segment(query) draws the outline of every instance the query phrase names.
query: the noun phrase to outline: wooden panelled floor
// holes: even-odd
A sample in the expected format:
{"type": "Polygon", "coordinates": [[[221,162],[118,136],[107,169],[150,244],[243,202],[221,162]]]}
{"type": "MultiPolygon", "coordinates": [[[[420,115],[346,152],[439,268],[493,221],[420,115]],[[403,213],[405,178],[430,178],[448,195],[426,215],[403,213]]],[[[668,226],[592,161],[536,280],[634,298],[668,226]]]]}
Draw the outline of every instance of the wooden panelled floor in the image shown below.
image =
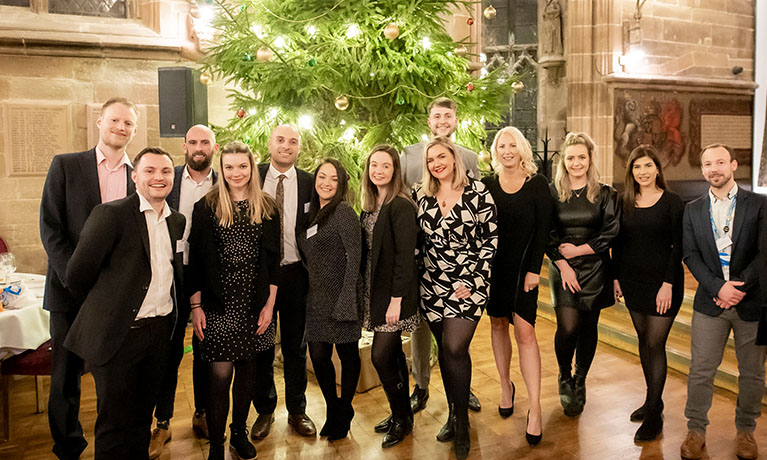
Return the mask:
{"type": "MultiPolygon", "coordinates": [[[[629,422],[629,413],[642,403],[644,395],[643,378],[637,356],[600,344],[587,384],[588,394],[586,409],[579,418],[569,418],[563,415],[557,392],[557,369],[553,351],[554,324],[540,319],[537,328],[543,359],[542,404],[544,412],[543,442],[533,449],[524,441],[525,419],[528,403],[516,356],[513,361],[512,377],[517,386],[516,411],[510,419],[502,420],[497,411],[500,394],[499,380],[491,351],[489,320],[484,316],[472,344],[473,370],[472,386],[483,406],[482,412],[470,415],[472,439],[471,459],[660,459],[679,459],[679,446],[687,432],[683,413],[686,396],[686,376],[670,371],[665,392],[665,432],[660,440],[640,446],[633,444],[633,435],[639,424],[629,422]]],[[[389,413],[386,399],[380,387],[356,396],[354,403],[356,414],[349,437],[332,443],[320,438],[306,440],[287,428],[285,406],[280,402],[271,435],[256,445],[260,459],[341,459],[345,460],[404,459],[455,459],[450,445],[437,442],[434,437],[445,420],[447,411],[438,366],[432,372],[431,397],[425,410],[416,415],[414,434],[399,446],[385,450],[380,449],[381,436],[372,432],[373,425],[389,413]]],[[[15,379],[12,386],[12,441],[0,444],[0,459],[32,460],[53,458],[46,414],[34,414],[34,387],[32,377],[15,379]]],[[[191,353],[184,357],[176,400],[176,413],[172,423],[173,437],[160,459],[203,459],[208,456],[205,441],[196,440],[191,430],[192,402],[191,353]]],[[[734,411],[736,395],[717,389],[711,411],[707,442],[708,459],[734,459],[734,411]]],[[[81,418],[89,445],[82,459],[93,459],[93,430],[96,414],[96,401],[93,378],[84,376],[81,418]]],[[[318,387],[310,373],[307,412],[320,427],[324,419],[324,404],[318,387]]],[[[767,455],[767,429],[759,426],[756,438],[763,455],[767,455]]],[[[282,394],[282,371],[278,370],[278,394],[282,394]]],[[[251,410],[249,425],[256,417],[251,410]]]]}

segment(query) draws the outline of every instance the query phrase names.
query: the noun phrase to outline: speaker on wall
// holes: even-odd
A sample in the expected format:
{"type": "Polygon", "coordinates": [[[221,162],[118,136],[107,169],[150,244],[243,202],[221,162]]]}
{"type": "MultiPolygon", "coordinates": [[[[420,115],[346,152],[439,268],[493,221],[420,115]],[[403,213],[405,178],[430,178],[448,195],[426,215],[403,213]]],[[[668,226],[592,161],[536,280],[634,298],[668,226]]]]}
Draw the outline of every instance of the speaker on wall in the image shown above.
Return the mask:
{"type": "Polygon", "coordinates": [[[207,91],[207,86],[200,82],[200,71],[187,67],[160,67],[158,73],[159,113],[160,137],[184,137],[188,129],[197,124],[207,124],[208,120],[207,91]]]}

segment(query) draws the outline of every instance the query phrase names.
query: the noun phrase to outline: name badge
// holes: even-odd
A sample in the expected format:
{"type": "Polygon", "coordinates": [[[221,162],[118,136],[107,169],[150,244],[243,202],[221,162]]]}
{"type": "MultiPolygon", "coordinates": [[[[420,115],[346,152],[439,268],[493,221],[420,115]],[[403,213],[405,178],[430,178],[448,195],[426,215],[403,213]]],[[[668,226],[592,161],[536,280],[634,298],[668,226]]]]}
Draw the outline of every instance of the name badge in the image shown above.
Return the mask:
{"type": "Polygon", "coordinates": [[[733,244],[732,241],[729,236],[725,235],[724,237],[720,238],[716,241],[717,249],[719,251],[721,251],[729,247],[733,244]]]}
{"type": "Polygon", "coordinates": [[[176,253],[183,253],[183,264],[188,266],[189,262],[189,246],[186,240],[177,240],[176,245],[176,253]]]}
{"type": "Polygon", "coordinates": [[[308,213],[310,208],[310,202],[306,202],[304,205],[304,213],[308,213]]]}
{"type": "Polygon", "coordinates": [[[317,232],[317,224],[316,224],[307,229],[306,238],[308,239],[314,236],[317,232]]]}

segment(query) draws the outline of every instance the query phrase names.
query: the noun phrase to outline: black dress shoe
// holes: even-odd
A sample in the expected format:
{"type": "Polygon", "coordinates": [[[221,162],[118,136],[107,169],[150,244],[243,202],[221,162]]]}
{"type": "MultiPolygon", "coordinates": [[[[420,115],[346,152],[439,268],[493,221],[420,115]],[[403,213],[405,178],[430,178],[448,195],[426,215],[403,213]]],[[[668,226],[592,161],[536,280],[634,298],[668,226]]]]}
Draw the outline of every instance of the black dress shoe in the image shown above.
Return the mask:
{"type": "Polygon", "coordinates": [[[511,382],[512,386],[512,404],[511,406],[506,408],[502,407],[499,405],[498,409],[500,416],[504,419],[505,419],[513,415],[514,409],[514,402],[516,390],[513,382],[511,382]]]}
{"type": "Polygon", "coordinates": [[[429,398],[429,389],[422,389],[416,384],[410,397],[411,410],[414,414],[424,409],[429,398]]]}
{"type": "Polygon", "coordinates": [[[542,438],[542,433],[537,435],[530,434],[527,430],[527,426],[529,425],[529,412],[528,410],[526,421],[526,435],[525,433],[526,440],[531,447],[535,446],[541,442],[542,438]]]}
{"type": "Polygon", "coordinates": [[[261,440],[265,438],[270,432],[271,425],[274,421],[274,413],[268,414],[259,414],[251,429],[250,437],[254,440],[261,440]]]}
{"type": "Polygon", "coordinates": [[[336,421],[329,431],[327,437],[328,441],[333,441],[343,439],[347,436],[350,429],[350,425],[355,413],[351,404],[340,403],[337,414],[336,421]]]}
{"type": "Polygon", "coordinates": [[[436,437],[439,442],[449,442],[455,439],[455,417],[452,404],[449,409],[448,419],[438,433],[436,437]]]}
{"type": "Polygon", "coordinates": [[[300,435],[306,437],[314,437],[316,434],[316,428],[313,422],[304,412],[300,414],[288,414],[288,424],[300,435]]]}
{"type": "Polygon", "coordinates": [[[253,460],[257,458],[257,453],[256,449],[248,439],[248,434],[247,430],[244,426],[238,427],[230,425],[231,439],[229,449],[231,456],[233,460],[253,460]]]}
{"type": "Polygon", "coordinates": [[[637,443],[649,442],[658,438],[662,432],[663,428],[663,419],[661,415],[646,415],[643,422],[635,434],[634,438],[634,442],[637,443]]]}
{"type": "MultiPolygon", "coordinates": [[[[631,413],[630,417],[630,421],[635,422],[639,422],[643,421],[646,415],[647,410],[646,401],[642,406],[638,408],[633,412],[631,413]]],[[[660,403],[660,412],[662,413],[664,406],[662,400],[660,403]]]]}
{"type": "Polygon", "coordinates": [[[455,427],[455,438],[453,442],[453,447],[457,460],[463,460],[468,457],[470,449],[470,432],[469,427],[468,414],[466,414],[466,418],[463,420],[456,420],[455,427]]]}
{"type": "Polygon", "coordinates": [[[390,426],[392,421],[392,417],[390,414],[389,416],[377,424],[374,428],[374,432],[379,433],[384,433],[388,432],[390,426]]]}
{"type": "Polygon", "coordinates": [[[399,417],[395,418],[392,418],[389,430],[385,435],[382,444],[382,448],[389,448],[399,444],[405,439],[405,437],[411,433],[413,428],[413,422],[412,417],[399,417]]]}
{"type": "Polygon", "coordinates": [[[468,404],[469,411],[470,410],[474,412],[480,412],[481,410],[481,405],[478,399],[474,393],[470,390],[468,404]]]}

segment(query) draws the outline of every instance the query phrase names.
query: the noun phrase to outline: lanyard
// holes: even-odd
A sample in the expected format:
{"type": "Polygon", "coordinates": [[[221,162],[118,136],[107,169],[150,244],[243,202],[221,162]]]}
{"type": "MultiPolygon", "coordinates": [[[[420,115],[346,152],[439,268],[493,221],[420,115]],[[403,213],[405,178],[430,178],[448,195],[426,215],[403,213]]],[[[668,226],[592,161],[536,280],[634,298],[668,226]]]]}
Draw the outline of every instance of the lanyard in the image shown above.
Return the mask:
{"type": "MultiPolygon", "coordinates": [[[[726,218],[725,223],[723,227],[723,231],[725,235],[730,231],[730,224],[733,213],[736,205],[737,195],[734,195],[732,199],[731,205],[729,207],[726,218]]],[[[715,240],[719,240],[720,236],[713,218],[713,213],[711,201],[710,200],[709,210],[709,214],[711,223],[715,238],[715,240]]]]}

